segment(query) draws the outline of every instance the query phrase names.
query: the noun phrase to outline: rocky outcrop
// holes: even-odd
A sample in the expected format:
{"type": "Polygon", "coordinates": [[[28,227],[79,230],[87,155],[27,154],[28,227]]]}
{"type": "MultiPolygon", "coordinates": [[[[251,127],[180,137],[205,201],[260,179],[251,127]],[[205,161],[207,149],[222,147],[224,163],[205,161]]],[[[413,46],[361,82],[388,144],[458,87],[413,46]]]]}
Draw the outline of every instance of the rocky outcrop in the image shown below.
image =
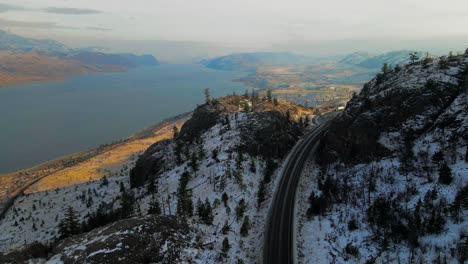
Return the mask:
{"type": "Polygon", "coordinates": [[[290,120],[279,112],[275,111],[269,111],[267,112],[252,113],[247,122],[240,127],[241,131],[241,142],[240,149],[254,156],[259,155],[268,158],[282,158],[296,142],[302,132],[298,124],[290,120]]]}
{"type": "Polygon", "coordinates": [[[171,144],[171,140],[163,140],[154,144],[147,149],[140,157],[137,161],[135,165],[130,172],[130,184],[132,188],[135,187],[142,186],[148,179],[152,175],[158,174],[163,171],[169,163],[168,157],[166,151],[171,144]]]}
{"type": "Polygon", "coordinates": [[[180,132],[179,139],[183,141],[192,142],[195,138],[215,125],[219,120],[221,115],[225,110],[222,104],[218,101],[214,100],[209,104],[204,104],[196,108],[191,119],[186,122],[182,127],[180,132]]]}
{"type": "Polygon", "coordinates": [[[411,140],[430,129],[434,129],[433,124],[437,121],[437,126],[444,126],[455,125],[452,115],[441,117],[442,113],[453,103],[455,99],[461,96],[465,89],[464,83],[468,58],[459,56],[448,59],[436,59],[432,61],[421,62],[379,75],[364,86],[360,94],[353,97],[342,114],[334,120],[328,133],[322,142],[320,160],[323,165],[339,159],[347,163],[353,163],[366,162],[389,155],[393,152],[379,142],[382,133],[398,132],[404,140],[411,140]]]}
{"type": "Polygon", "coordinates": [[[179,249],[187,246],[187,236],[189,229],[186,223],[177,219],[177,217],[159,216],[151,216],[127,219],[116,222],[104,227],[93,230],[87,233],[68,238],[56,246],[53,251],[53,256],[50,260],[61,261],[66,264],[91,263],[101,264],[128,263],[177,263],[179,249]]]}

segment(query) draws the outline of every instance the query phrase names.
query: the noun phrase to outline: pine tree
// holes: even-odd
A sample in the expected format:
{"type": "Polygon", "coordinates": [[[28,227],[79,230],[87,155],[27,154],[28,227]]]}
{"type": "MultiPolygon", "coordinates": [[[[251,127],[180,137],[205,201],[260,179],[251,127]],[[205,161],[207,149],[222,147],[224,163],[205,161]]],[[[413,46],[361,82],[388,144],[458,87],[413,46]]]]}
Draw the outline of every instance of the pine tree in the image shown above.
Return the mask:
{"type": "Polygon", "coordinates": [[[177,213],[178,215],[187,216],[193,216],[193,208],[192,195],[192,191],[187,189],[187,185],[190,178],[190,175],[186,170],[181,176],[179,180],[179,186],[177,192],[177,213]]]}
{"type": "Polygon", "coordinates": [[[202,219],[204,223],[208,225],[212,225],[214,217],[213,215],[211,203],[209,202],[208,198],[206,198],[204,206],[204,210],[202,219]]]}
{"type": "Polygon", "coordinates": [[[176,139],[175,141],[174,154],[175,158],[176,156],[176,161],[178,165],[182,164],[182,155],[183,145],[181,140],[176,139]]]}
{"type": "Polygon", "coordinates": [[[419,59],[417,53],[418,52],[410,52],[409,54],[412,65],[413,64],[419,59]]]}
{"type": "Polygon", "coordinates": [[[204,92],[205,96],[205,102],[206,104],[210,104],[212,102],[209,88],[205,88],[204,92]]]}
{"type": "Polygon", "coordinates": [[[468,48],[466,49],[464,54],[467,55],[468,55],[468,48]]]}
{"type": "Polygon", "coordinates": [[[230,228],[227,220],[226,220],[222,228],[222,234],[227,235],[230,230],[230,228]]]}
{"type": "Polygon", "coordinates": [[[267,91],[267,98],[268,102],[272,102],[273,100],[272,96],[272,92],[269,88],[267,91]]]}
{"type": "Polygon", "coordinates": [[[250,164],[249,163],[249,168],[250,172],[255,173],[256,171],[256,166],[255,161],[253,157],[251,157],[250,164]]]}
{"type": "Polygon", "coordinates": [[[444,155],[442,151],[438,151],[436,152],[435,152],[433,156],[431,158],[432,162],[437,166],[439,167],[441,162],[444,160],[444,155]]]}
{"type": "Polygon", "coordinates": [[[174,125],[173,130],[173,138],[176,139],[178,138],[179,134],[179,130],[176,125],[175,127],[174,125]]]}
{"type": "Polygon", "coordinates": [[[275,99],[273,101],[275,106],[279,106],[279,102],[277,98],[273,98],[275,99]]]}
{"type": "Polygon", "coordinates": [[[250,217],[246,216],[245,215],[243,223],[241,227],[240,232],[241,236],[245,237],[246,236],[248,235],[248,232],[250,228],[250,223],[249,218],[250,217]]]}
{"type": "Polygon", "coordinates": [[[101,180],[101,184],[100,185],[101,187],[106,186],[108,186],[109,182],[106,176],[104,176],[101,180]]]}
{"type": "Polygon", "coordinates": [[[61,239],[81,233],[80,232],[80,225],[77,217],[76,212],[71,206],[69,206],[66,211],[64,219],[63,218],[59,224],[59,234],[61,239]]]}
{"type": "Polygon", "coordinates": [[[189,164],[189,165],[192,169],[192,170],[196,176],[196,174],[199,168],[198,158],[196,153],[194,151],[191,156],[191,158],[189,164]]]}
{"type": "Polygon", "coordinates": [[[200,199],[201,198],[198,198],[197,205],[197,215],[198,215],[200,219],[202,219],[205,211],[205,209],[204,205],[200,199]]]}
{"type": "Polygon", "coordinates": [[[239,202],[235,209],[236,215],[237,220],[241,219],[243,217],[247,206],[245,201],[243,197],[239,202]]]}
{"type": "Polygon", "coordinates": [[[120,200],[120,209],[119,207],[120,217],[123,219],[131,217],[134,213],[135,207],[135,199],[132,191],[128,192],[124,190],[122,193],[120,200]]]}
{"type": "Polygon", "coordinates": [[[222,196],[222,201],[224,204],[226,208],[228,206],[227,201],[228,203],[228,196],[226,192],[224,192],[222,196]]]}
{"type": "Polygon", "coordinates": [[[448,166],[446,162],[444,162],[444,163],[439,170],[439,183],[443,184],[448,185],[452,182],[453,179],[451,170],[448,166]]]}
{"type": "Polygon", "coordinates": [[[224,239],[222,243],[222,250],[221,254],[220,254],[222,258],[227,258],[228,254],[229,251],[231,247],[229,243],[229,239],[227,237],[225,238],[224,239]]]}
{"type": "Polygon", "coordinates": [[[257,194],[257,200],[258,206],[259,208],[265,199],[265,186],[264,181],[261,181],[259,185],[259,188],[257,194]]]}
{"type": "Polygon", "coordinates": [[[148,215],[149,214],[160,215],[161,213],[161,208],[158,200],[153,194],[149,205],[148,215]]]}
{"type": "Polygon", "coordinates": [[[386,75],[387,74],[391,71],[391,67],[388,63],[384,63],[381,69],[382,73],[382,74],[386,75]]]}

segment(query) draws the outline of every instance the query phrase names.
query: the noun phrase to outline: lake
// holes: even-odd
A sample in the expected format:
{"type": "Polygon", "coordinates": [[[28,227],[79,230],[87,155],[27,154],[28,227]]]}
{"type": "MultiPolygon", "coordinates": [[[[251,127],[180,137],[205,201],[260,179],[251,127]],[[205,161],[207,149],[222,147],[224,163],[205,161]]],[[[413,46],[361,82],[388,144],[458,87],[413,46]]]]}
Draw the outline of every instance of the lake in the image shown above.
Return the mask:
{"type": "Polygon", "coordinates": [[[69,78],[63,82],[23,84],[0,88],[0,173],[11,172],[30,167],[68,154],[85,150],[126,137],[144,128],[176,115],[193,110],[196,105],[204,102],[204,89],[209,87],[213,98],[234,93],[243,93],[247,87],[231,80],[247,76],[243,72],[220,71],[208,69],[200,65],[162,65],[154,67],[137,68],[124,73],[108,73],[69,78]]]}

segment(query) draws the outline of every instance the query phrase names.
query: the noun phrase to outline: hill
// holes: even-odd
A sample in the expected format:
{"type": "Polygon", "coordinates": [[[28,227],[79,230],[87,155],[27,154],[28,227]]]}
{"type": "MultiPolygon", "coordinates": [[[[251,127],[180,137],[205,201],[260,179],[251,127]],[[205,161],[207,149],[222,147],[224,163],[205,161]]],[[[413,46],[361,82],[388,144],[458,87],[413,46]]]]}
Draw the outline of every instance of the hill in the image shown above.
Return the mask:
{"type": "Polygon", "coordinates": [[[208,263],[243,260],[248,264],[258,258],[262,235],[267,215],[268,205],[278,179],[277,174],[286,155],[305,130],[314,111],[288,102],[256,97],[228,96],[197,107],[190,118],[173,138],[160,141],[151,146],[129,167],[124,168],[116,175],[108,175],[104,178],[55,189],[44,189],[32,192],[18,198],[0,223],[0,250],[9,253],[0,257],[0,261],[26,259],[32,248],[47,250],[38,256],[51,261],[81,263],[84,258],[90,263],[115,262],[124,257],[131,262],[143,262],[150,259],[156,262],[182,263],[191,262],[208,263]],[[64,221],[69,205],[73,208],[77,221],[83,224],[78,235],[54,242],[60,235],[60,223],[64,221]],[[153,214],[169,215],[173,217],[157,216],[153,214]],[[42,245],[33,244],[38,239],[42,245]],[[162,223],[155,226],[154,221],[162,223]]]}
{"type": "Polygon", "coordinates": [[[243,53],[233,54],[202,61],[200,63],[205,66],[209,68],[220,70],[243,71],[254,72],[258,67],[267,65],[271,66],[278,65],[286,66],[288,65],[307,64],[312,63],[312,59],[307,57],[289,53],[260,52],[253,53],[243,53]]]}
{"type": "Polygon", "coordinates": [[[152,55],[116,54],[109,54],[100,52],[86,51],[70,48],[58,42],[50,40],[39,40],[23,37],[5,32],[0,30],[0,78],[0,86],[33,81],[56,81],[71,76],[82,75],[92,73],[122,71],[141,66],[155,66],[160,64],[152,55]]]}
{"type": "MultiPolygon", "coordinates": [[[[341,63],[362,67],[370,69],[379,69],[385,63],[393,65],[404,65],[410,61],[409,54],[412,51],[406,50],[402,50],[400,51],[393,51],[381,54],[372,54],[365,52],[356,52],[348,55],[339,61],[341,63]]],[[[418,57],[421,58],[425,56],[423,52],[417,52],[418,57]]]]}
{"type": "Polygon", "coordinates": [[[304,263],[463,263],[467,261],[466,249],[467,241],[466,226],[468,219],[468,145],[468,122],[467,107],[468,59],[466,55],[428,59],[381,73],[365,85],[360,94],[354,96],[340,115],[333,122],[321,145],[316,161],[304,175],[302,186],[300,233],[299,246],[304,263]]]}

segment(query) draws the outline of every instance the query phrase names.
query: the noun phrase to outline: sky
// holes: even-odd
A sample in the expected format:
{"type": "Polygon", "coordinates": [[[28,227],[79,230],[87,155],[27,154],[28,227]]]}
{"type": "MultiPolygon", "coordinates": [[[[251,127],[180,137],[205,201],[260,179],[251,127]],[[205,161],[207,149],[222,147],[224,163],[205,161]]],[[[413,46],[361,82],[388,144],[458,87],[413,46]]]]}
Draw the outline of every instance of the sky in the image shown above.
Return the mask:
{"type": "Polygon", "coordinates": [[[115,51],[130,51],[170,57],[196,57],[213,56],[224,53],[247,51],[286,51],[318,56],[345,53],[360,50],[379,52],[398,49],[464,50],[463,45],[468,46],[468,0],[462,0],[307,0],[104,0],[0,0],[0,28],[15,33],[38,38],[51,38],[75,47],[96,46],[115,51]]]}

